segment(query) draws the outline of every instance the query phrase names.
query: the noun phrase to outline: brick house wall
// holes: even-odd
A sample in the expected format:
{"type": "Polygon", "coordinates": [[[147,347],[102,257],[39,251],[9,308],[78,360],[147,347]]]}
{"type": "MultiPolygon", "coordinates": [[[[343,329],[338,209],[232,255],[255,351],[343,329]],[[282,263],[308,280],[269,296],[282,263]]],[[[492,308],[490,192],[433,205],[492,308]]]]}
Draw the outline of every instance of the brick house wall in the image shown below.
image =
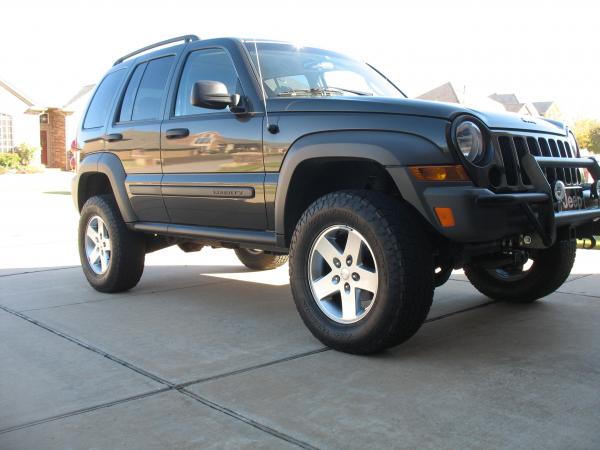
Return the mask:
{"type": "Polygon", "coordinates": [[[40,124],[40,132],[46,132],[47,158],[47,167],[54,168],[67,169],[66,146],[66,129],[65,122],[66,112],[57,108],[49,108],[46,112],[48,116],[48,121],[44,124],[40,124]]]}

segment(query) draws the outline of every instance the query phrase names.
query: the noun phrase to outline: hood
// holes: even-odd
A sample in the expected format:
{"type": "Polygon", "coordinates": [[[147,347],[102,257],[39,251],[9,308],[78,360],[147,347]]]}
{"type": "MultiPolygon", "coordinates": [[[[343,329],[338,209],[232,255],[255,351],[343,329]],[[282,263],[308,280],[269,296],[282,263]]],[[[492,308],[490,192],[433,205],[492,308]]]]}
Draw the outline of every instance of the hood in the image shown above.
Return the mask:
{"type": "Polygon", "coordinates": [[[353,97],[318,97],[272,98],[268,99],[269,111],[308,112],[333,112],[397,114],[430,117],[451,120],[459,114],[470,114],[478,118],[491,129],[520,130],[531,132],[551,133],[565,136],[567,131],[564,124],[538,117],[522,116],[513,113],[495,112],[471,109],[458,104],[414,99],[361,96],[353,97]]]}

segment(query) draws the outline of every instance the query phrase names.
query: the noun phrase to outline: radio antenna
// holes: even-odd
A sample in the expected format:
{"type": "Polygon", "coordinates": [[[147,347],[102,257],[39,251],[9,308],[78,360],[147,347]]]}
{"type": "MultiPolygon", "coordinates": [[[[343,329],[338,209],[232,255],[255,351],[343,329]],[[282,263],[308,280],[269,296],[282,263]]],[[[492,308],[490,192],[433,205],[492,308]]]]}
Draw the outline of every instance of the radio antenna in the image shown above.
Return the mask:
{"type": "Polygon", "coordinates": [[[254,45],[256,56],[257,64],[259,79],[261,90],[262,98],[265,114],[265,118],[267,129],[270,133],[275,134],[279,131],[279,127],[275,124],[270,124],[267,108],[266,93],[264,88],[264,84],[262,74],[259,54],[257,46],[257,41],[258,40],[254,39],[254,45]]]}

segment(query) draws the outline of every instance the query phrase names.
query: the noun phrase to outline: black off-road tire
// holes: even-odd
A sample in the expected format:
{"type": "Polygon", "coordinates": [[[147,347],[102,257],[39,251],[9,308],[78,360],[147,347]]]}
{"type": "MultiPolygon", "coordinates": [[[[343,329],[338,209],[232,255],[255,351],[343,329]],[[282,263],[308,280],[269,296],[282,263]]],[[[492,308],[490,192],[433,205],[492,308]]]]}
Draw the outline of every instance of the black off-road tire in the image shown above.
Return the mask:
{"type": "Polygon", "coordinates": [[[82,208],[79,222],[78,239],[80,258],[84,274],[92,287],[100,292],[111,293],[126,291],[137,285],[143,273],[145,257],[145,246],[143,236],[129,230],[124,222],[113,197],[108,195],[90,197],[82,208]],[[99,216],[108,229],[112,249],[108,270],[102,275],[96,274],[91,268],[85,252],[85,238],[88,221],[94,216],[99,216]]]}
{"type": "Polygon", "coordinates": [[[237,248],[235,252],[240,261],[248,268],[254,270],[270,270],[281,266],[288,261],[288,255],[282,254],[271,254],[260,251],[241,248],[237,248]]]}
{"type": "Polygon", "coordinates": [[[492,274],[489,270],[473,265],[468,265],[464,267],[465,274],[473,286],[479,291],[491,299],[513,303],[531,303],[556,291],[568,277],[574,264],[576,253],[576,240],[562,240],[556,242],[553,246],[547,249],[537,251],[532,257],[533,263],[524,277],[514,280],[503,280],[492,274]]]}
{"type": "Polygon", "coordinates": [[[290,250],[290,281],[295,304],[302,319],[314,336],[326,345],[340,351],[356,354],[371,354],[402,343],[414,335],[424,322],[432,303],[434,288],[434,277],[433,256],[428,238],[416,213],[405,203],[385,194],[367,191],[340,191],[325,195],[310,205],[297,224],[292,238],[290,250]],[[356,323],[339,323],[326,316],[315,301],[310,286],[309,262],[311,249],[316,238],[325,230],[334,225],[345,225],[357,231],[365,238],[372,250],[378,269],[378,290],[371,310],[356,323]]]}

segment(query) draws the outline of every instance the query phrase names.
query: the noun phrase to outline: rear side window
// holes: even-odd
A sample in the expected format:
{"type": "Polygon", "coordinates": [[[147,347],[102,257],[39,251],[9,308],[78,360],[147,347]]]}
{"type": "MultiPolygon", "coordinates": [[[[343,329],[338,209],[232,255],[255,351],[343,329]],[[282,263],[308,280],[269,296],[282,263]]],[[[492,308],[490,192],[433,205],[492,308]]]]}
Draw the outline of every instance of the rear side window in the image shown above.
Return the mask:
{"type": "Polygon", "coordinates": [[[131,116],[131,121],[142,120],[151,120],[160,118],[160,109],[165,92],[168,76],[174,61],[174,57],[170,56],[150,61],[147,63],[139,84],[133,105],[131,116]]]}
{"type": "Polygon", "coordinates": [[[110,73],[102,80],[93,97],[85,117],[83,128],[93,128],[102,127],[105,123],[106,118],[114,96],[124,77],[125,72],[122,68],[120,70],[110,73]]]}

